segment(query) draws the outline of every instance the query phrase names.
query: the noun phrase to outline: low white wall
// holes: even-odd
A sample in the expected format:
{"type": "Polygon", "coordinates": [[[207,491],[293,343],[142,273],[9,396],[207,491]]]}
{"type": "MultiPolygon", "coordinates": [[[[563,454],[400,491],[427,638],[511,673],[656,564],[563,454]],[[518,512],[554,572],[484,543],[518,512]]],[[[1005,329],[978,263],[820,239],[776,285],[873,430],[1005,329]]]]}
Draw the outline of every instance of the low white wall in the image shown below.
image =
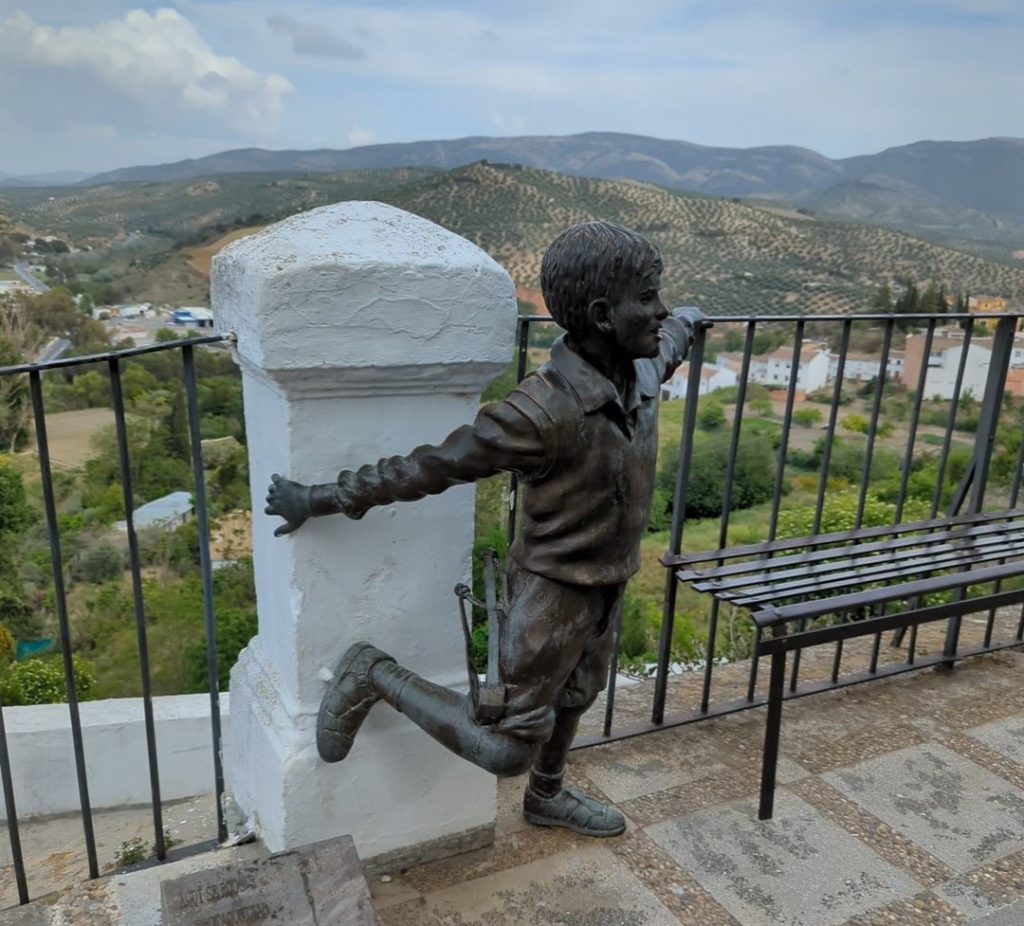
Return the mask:
{"type": "MultiPolygon", "coordinates": [[[[14,794],[18,818],[80,810],[80,805],[68,707],[64,704],[4,708],[4,715],[13,776],[14,794]]],[[[125,698],[80,703],[80,712],[90,800],[94,809],[142,804],[151,801],[150,784],[142,698],[125,698]]],[[[209,695],[199,694],[153,698],[161,797],[165,801],[214,792],[214,782],[209,695]]],[[[220,694],[222,728],[228,734],[228,693],[220,694]]],[[[6,807],[0,801],[0,820],[6,820],[6,807]]]]}

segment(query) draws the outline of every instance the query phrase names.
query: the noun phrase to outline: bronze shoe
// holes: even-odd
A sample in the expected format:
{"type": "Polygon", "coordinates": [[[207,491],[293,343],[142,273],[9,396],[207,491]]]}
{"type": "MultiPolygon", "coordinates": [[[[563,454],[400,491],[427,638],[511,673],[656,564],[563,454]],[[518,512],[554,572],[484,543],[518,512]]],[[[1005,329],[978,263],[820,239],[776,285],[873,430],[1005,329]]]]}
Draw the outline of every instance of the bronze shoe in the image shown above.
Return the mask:
{"type": "Polygon", "coordinates": [[[626,830],[625,817],[616,808],[601,803],[573,788],[563,788],[551,797],[544,797],[528,786],[524,795],[523,809],[524,817],[530,823],[543,826],[561,826],[583,835],[599,837],[618,836],[626,830]]]}
{"type": "Polygon", "coordinates": [[[372,689],[368,677],[371,667],[381,661],[394,661],[392,657],[366,642],[356,642],[344,653],[336,666],[333,679],[321,702],[317,720],[316,738],[318,754],[326,762],[339,762],[348,755],[360,726],[379,697],[372,689]]]}

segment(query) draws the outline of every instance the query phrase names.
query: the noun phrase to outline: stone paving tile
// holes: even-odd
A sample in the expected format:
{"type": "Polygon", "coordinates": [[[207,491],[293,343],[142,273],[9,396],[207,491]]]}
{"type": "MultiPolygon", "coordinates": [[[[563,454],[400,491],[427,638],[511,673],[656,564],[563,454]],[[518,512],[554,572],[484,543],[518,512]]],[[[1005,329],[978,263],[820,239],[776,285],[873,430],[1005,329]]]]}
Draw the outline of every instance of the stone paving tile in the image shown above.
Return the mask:
{"type": "MultiPolygon", "coordinates": [[[[841,926],[966,926],[969,918],[930,892],[925,892],[907,900],[899,901],[855,916],[841,926]]],[[[1012,926],[1021,926],[1018,922],[1012,926]]]]}
{"type": "Polygon", "coordinates": [[[622,812],[642,826],[646,826],[674,817],[712,807],[718,804],[758,794],[758,780],[751,772],[731,771],[726,774],[698,779],[679,786],[625,801],[618,805],[622,812]]]}
{"type": "Polygon", "coordinates": [[[417,891],[424,894],[445,889],[464,882],[485,877],[572,849],[586,842],[587,838],[561,828],[530,827],[529,829],[512,833],[483,849],[413,868],[402,875],[402,882],[417,891]]]}
{"type": "Polygon", "coordinates": [[[996,752],[1000,753],[1020,766],[1024,766],[1024,718],[1016,716],[1008,720],[993,723],[970,729],[967,734],[972,738],[979,741],[996,752]]]}
{"type": "Polygon", "coordinates": [[[737,920],[724,908],[697,882],[677,865],[675,861],[642,830],[634,829],[612,849],[629,868],[680,921],[688,926],[740,926],[737,920]]]}
{"type": "Polygon", "coordinates": [[[1024,921],[1024,900],[1020,901],[981,918],[971,921],[971,926],[1020,926],[1024,921]]]}
{"type": "Polygon", "coordinates": [[[397,904],[378,911],[381,926],[516,926],[677,926],[679,921],[606,845],[591,842],[563,853],[450,887],[402,904],[397,904]]]}
{"type": "MultiPolygon", "coordinates": [[[[1009,904],[1019,901],[1024,895],[1024,851],[1019,851],[988,864],[980,866],[943,885],[935,892],[952,905],[971,916],[986,914],[1009,904]]],[[[1024,918],[1019,922],[1024,923],[1024,918]]]]}
{"type": "MultiPolygon", "coordinates": [[[[992,748],[979,738],[972,732],[970,736],[954,733],[936,737],[936,741],[1006,780],[1019,789],[1024,790],[1024,764],[1007,757],[1006,750],[1012,748],[1012,744],[1002,741],[1001,736],[997,741],[1005,748],[1000,750],[992,748]]],[[[1020,736],[1024,737],[1024,725],[1017,721],[1020,736]]],[[[1005,729],[1005,723],[999,722],[995,726],[1005,729]]],[[[991,727],[976,728],[985,730],[991,727]]]]}
{"type": "Polygon", "coordinates": [[[1007,782],[941,745],[929,743],[905,749],[823,776],[829,784],[957,871],[966,871],[1024,847],[1024,797],[1007,782]]]}
{"type": "Polygon", "coordinates": [[[744,926],[838,926],[860,912],[920,894],[921,885],[877,856],[861,842],[794,795],[783,792],[777,796],[775,820],[757,821],[755,801],[745,801],[712,807],[686,816],[667,820],[646,829],[652,838],[744,926]]]}
{"type": "Polygon", "coordinates": [[[889,863],[904,871],[922,885],[932,887],[942,884],[955,876],[956,872],[887,824],[880,820],[821,779],[811,777],[788,788],[833,821],[858,838],[889,863]]]}

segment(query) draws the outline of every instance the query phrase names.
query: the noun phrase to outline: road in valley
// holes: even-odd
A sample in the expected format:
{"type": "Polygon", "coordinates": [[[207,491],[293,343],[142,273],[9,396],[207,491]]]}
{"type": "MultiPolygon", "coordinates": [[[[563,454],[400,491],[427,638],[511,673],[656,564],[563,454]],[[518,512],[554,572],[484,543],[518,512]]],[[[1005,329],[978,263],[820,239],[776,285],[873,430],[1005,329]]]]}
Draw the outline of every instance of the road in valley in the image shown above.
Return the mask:
{"type": "Polygon", "coordinates": [[[14,272],[28,285],[37,293],[43,293],[48,292],[50,288],[44,283],[32,274],[27,264],[22,263],[13,265],[14,272]]]}

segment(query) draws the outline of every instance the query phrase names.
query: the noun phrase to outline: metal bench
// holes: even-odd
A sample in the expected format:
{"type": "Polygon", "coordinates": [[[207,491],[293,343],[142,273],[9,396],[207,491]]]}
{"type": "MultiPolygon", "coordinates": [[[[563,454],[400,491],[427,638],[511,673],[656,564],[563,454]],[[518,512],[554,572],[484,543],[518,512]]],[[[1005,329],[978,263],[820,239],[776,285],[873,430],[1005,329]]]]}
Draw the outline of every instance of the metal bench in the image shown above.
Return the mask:
{"type": "MultiPolygon", "coordinates": [[[[837,648],[831,684],[818,685],[814,691],[835,687],[843,641],[875,635],[871,660],[862,680],[888,674],[877,666],[882,632],[910,632],[909,660],[912,664],[918,625],[948,620],[944,653],[918,661],[917,666],[953,663],[954,658],[993,650],[991,639],[996,609],[1024,602],[1024,589],[1001,590],[1004,581],[1024,576],[1024,507],[1009,510],[960,516],[782,540],[748,546],[666,557],[664,562],[676,569],[676,578],[728,605],[749,610],[756,627],[754,662],[770,656],[770,677],[759,811],[760,820],[772,817],[787,658],[791,651],[797,661],[802,649],[832,642],[837,648]],[[957,652],[960,622],[964,615],[989,610],[984,647],[957,652]],[[992,587],[984,594],[967,593],[974,586],[992,587]],[[940,593],[941,601],[927,600],[940,593]]],[[[1024,632],[1024,612],[1014,641],[1007,646],[1020,645],[1024,632]]]]}

